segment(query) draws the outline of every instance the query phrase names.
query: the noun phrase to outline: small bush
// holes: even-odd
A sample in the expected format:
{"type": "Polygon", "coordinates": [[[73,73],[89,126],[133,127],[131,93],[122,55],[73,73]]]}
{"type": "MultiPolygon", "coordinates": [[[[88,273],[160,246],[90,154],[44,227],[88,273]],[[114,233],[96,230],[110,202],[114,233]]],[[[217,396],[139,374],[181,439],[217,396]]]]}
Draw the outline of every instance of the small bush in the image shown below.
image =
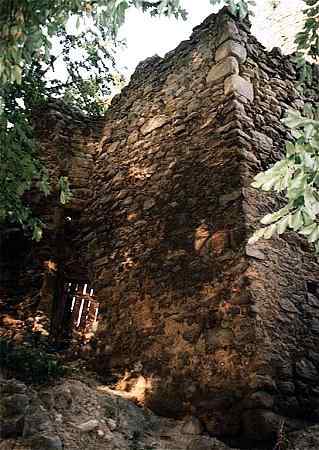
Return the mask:
{"type": "Polygon", "coordinates": [[[58,378],[64,375],[65,370],[61,363],[51,355],[32,347],[20,346],[15,345],[7,339],[2,338],[0,341],[0,368],[8,374],[22,381],[37,384],[41,384],[46,383],[52,379],[58,378]]]}

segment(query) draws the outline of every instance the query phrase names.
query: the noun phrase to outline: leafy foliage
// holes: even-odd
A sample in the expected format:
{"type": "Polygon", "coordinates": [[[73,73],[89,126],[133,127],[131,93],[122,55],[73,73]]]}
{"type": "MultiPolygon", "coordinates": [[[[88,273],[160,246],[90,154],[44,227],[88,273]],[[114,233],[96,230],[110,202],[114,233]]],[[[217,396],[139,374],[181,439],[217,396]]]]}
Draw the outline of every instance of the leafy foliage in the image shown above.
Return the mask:
{"type": "Polygon", "coordinates": [[[319,212],[319,120],[304,116],[295,111],[290,111],[287,118],[282,121],[291,129],[295,140],[286,144],[286,156],[267,171],[256,175],[253,186],[268,191],[273,190],[278,193],[284,193],[287,203],[283,208],[262,218],[261,223],[267,226],[256,231],[249,242],[253,243],[260,238],[269,239],[276,233],[280,235],[288,229],[295,231],[306,237],[309,243],[314,243],[317,252],[319,253],[319,224],[316,219],[319,212]]]}
{"type": "Polygon", "coordinates": [[[46,383],[52,379],[55,379],[61,377],[65,374],[65,369],[58,360],[44,352],[34,348],[25,346],[16,346],[10,341],[4,338],[0,338],[0,368],[6,371],[10,375],[22,381],[38,384],[46,383]]]}
{"type": "Polygon", "coordinates": [[[319,2],[316,0],[306,0],[307,7],[304,11],[305,22],[303,30],[297,34],[295,41],[297,45],[297,53],[295,57],[295,61],[300,71],[300,90],[306,93],[307,83],[311,83],[312,79],[312,72],[310,64],[305,64],[305,60],[311,60],[319,63],[319,2]]]}
{"type": "Polygon", "coordinates": [[[157,14],[185,16],[185,11],[181,8],[179,0],[160,0],[156,2],[136,0],[60,0],[53,2],[49,0],[30,0],[26,2],[21,0],[13,0],[9,2],[3,2],[0,6],[1,39],[0,44],[0,82],[16,82],[20,84],[22,76],[22,69],[33,61],[34,57],[41,58],[45,61],[49,62],[52,45],[50,38],[60,32],[65,32],[65,26],[69,18],[73,15],[77,15],[79,21],[86,17],[91,17],[100,32],[103,27],[109,36],[115,37],[119,27],[125,21],[125,14],[129,7],[134,6],[138,7],[145,11],[149,11],[152,15],[157,14]]]}
{"type": "Polygon", "coordinates": [[[239,17],[240,19],[244,19],[245,17],[249,15],[253,15],[253,7],[257,5],[255,0],[211,0],[212,5],[223,6],[225,5],[228,6],[232,14],[239,17]]]}
{"type": "Polygon", "coordinates": [[[305,2],[307,6],[304,11],[305,18],[305,22],[303,30],[297,34],[296,41],[298,47],[298,51],[313,58],[314,60],[318,59],[319,51],[319,35],[318,31],[319,27],[319,4],[318,0],[306,0],[305,2]]]}
{"type": "MultiPolygon", "coordinates": [[[[292,230],[306,237],[309,243],[314,244],[316,253],[319,254],[319,121],[319,109],[314,111],[311,105],[307,103],[303,115],[296,111],[290,111],[283,121],[291,130],[294,141],[286,143],[286,153],[285,157],[268,170],[257,175],[254,180],[253,187],[267,191],[273,191],[284,196],[285,206],[279,210],[262,218],[261,223],[266,226],[257,230],[249,240],[251,245],[261,238],[269,239],[275,234],[281,235],[287,230],[292,230]]],[[[297,35],[296,42],[298,47],[297,60],[300,71],[300,88],[305,92],[308,83],[312,82],[312,66],[306,63],[305,58],[310,57],[318,62],[319,56],[319,1],[306,0],[308,7],[304,12],[306,19],[303,31],[297,35]]]]}
{"type": "Polygon", "coordinates": [[[0,116],[0,147],[1,151],[0,178],[0,222],[13,221],[19,223],[23,228],[27,224],[32,230],[34,238],[40,238],[41,221],[33,216],[30,208],[23,198],[24,193],[31,189],[32,185],[35,185],[47,195],[50,191],[47,174],[41,163],[36,157],[36,153],[31,124],[30,110],[25,105],[23,101],[25,94],[31,99],[32,94],[29,90],[29,78],[25,77],[21,83],[20,90],[16,84],[10,85],[9,84],[2,87],[2,113],[0,116]]]}

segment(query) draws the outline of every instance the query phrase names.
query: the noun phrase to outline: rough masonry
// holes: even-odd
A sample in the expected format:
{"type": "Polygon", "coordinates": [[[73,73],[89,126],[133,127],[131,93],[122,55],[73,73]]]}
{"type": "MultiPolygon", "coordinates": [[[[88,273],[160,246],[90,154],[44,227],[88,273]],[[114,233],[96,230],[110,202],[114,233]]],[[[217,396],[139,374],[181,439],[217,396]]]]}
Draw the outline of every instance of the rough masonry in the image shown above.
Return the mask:
{"type": "MultiPolygon", "coordinates": [[[[219,14],[210,16],[194,31],[192,36],[163,58],[153,57],[140,64],[130,82],[114,100],[101,125],[75,118],[78,132],[61,119],[63,148],[80,148],[62,168],[71,178],[79,204],[69,210],[72,226],[66,240],[68,251],[63,253],[65,270],[72,276],[72,268],[92,283],[100,304],[100,315],[98,332],[100,373],[112,369],[125,374],[126,389],[143,388],[143,401],[157,413],[175,418],[189,414],[197,416],[211,435],[226,438],[273,439],[283,420],[288,428],[300,428],[304,421],[317,421],[319,417],[318,371],[319,367],[319,290],[318,265],[310,248],[293,233],[248,247],[247,241],[263,215],[277,205],[280,200],[256,191],[250,186],[254,175],[273,164],[281,156],[285,141],[292,138],[280,120],[289,108],[302,109],[305,99],[297,89],[297,72],[291,58],[274,49],[268,54],[250,33],[249,24],[236,21],[225,8],[219,14]]],[[[308,101],[318,102],[318,80],[314,69],[314,81],[308,101]]],[[[54,152],[57,147],[44,132],[42,142],[54,152]]],[[[58,234],[48,251],[55,249],[60,238],[58,234]]]]}
{"type": "MultiPolygon", "coordinates": [[[[283,419],[293,427],[299,425],[298,419],[306,417],[317,420],[319,412],[318,369],[319,365],[318,342],[319,328],[318,267],[309,248],[292,233],[247,247],[247,240],[261,217],[277,203],[271,197],[260,194],[250,187],[253,176],[279,159],[289,135],[280,120],[289,108],[302,108],[304,101],[296,87],[296,70],[290,58],[282,56],[277,48],[268,54],[250,33],[247,23],[238,23],[224,10],[197,27],[189,41],[183,42],[163,59],[154,56],[139,65],[129,84],[113,102],[105,120],[100,152],[96,160],[92,182],[93,198],[89,208],[88,261],[101,306],[99,338],[107,344],[107,357],[111,351],[110,365],[115,369],[134,370],[138,381],[141,375],[148,386],[145,402],[159,414],[176,416],[192,413],[201,419],[210,433],[215,436],[243,435],[256,440],[272,437],[283,419]]],[[[314,84],[313,102],[319,98],[314,84]]]]}

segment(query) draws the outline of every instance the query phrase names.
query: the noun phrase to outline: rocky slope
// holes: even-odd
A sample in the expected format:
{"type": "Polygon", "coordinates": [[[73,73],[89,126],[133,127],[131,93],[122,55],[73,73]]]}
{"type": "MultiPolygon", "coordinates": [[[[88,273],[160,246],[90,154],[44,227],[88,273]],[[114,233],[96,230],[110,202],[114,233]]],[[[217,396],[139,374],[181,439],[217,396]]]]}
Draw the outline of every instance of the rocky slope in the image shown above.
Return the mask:
{"type": "MultiPolygon", "coordinates": [[[[189,417],[181,421],[156,416],[149,410],[140,407],[125,397],[122,392],[114,390],[91,379],[81,380],[74,378],[66,378],[56,384],[35,389],[15,380],[6,380],[2,378],[0,382],[0,450],[171,450],[231,450],[227,445],[207,435],[196,418],[189,417]]],[[[266,450],[317,450],[319,446],[319,425],[306,430],[288,435],[279,431],[277,444],[265,446],[266,450]]]]}
{"type": "Polygon", "coordinates": [[[226,450],[230,447],[205,435],[198,420],[191,417],[181,421],[157,417],[151,412],[138,406],[124,397],[119,391],[115,391],[92,380],[84,382],[70,377],[52,386],[42,387],[35,390],[16,380],[0,380],[0,396],[1,437],[0,450],[153,450],[226,450]]]}

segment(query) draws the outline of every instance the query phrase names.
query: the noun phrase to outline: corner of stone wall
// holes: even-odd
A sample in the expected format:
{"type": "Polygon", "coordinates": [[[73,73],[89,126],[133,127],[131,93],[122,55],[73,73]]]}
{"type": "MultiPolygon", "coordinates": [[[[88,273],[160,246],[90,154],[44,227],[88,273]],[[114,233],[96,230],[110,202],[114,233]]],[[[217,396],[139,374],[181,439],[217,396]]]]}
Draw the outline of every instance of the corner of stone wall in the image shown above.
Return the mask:
{"type": "Polygon", "coordinates": [[[216,39],[214,58],[214,64],[209,71],[206,78],[207,85],[223,82],[223,90],[224,98],[221,112],[224,122],[224,129],[218,131],[225,133],[227,139],[231,137],[235,144],[238,157],[256,163],[257,159],[248,151],[251,146],[249,133],[254,127],[253,119],[248,112],[251,109],[254,102],[256,87],[251,79],[255,77],[254,71],[249,69],[246,63],[249,58],[247,40],[248,42],[247,25],[240,23],[229,13],[227,8],[224,8],[222,13],[217,17],[216,27],[218,31],[216,39]]]}
{"type": "MultiPolygon", "coordinates": [[[[254,301],[259,300],[251,291],[250,284],[255,277],[252,261],[265,259],[263,253],[256,247],[244,245],[252,230],[252,224],[251,217],[252,211],[250,203],[254,203],[256,195],[250,185],[254,175],[263,168],[259,156],[259,151],[263,151],[269,156],[274,142],[267,134],[257,131],[258,127],[255,111],[260,109],[261,88],[270,89],[264,83],[259,81],[259,65],[251,58],[251,54],[256,51],[255,45],[248,43],[251,37],[245,24],[237,21],[225,10],[222,15],[218,16],[216,26],[220,29],[217,35],[214,59],[214,64],[209,71],[206,80],[208,84],[220,83],[223,79],[224,102],[221,111],[225,125],[217,131],[224,133],[225,142],[230,142],[232,149],[239,159],[240,189],[245,232],[242,236],[243,252],[247,265],[245,271],[241,275],[240,298],[244,301],[251,328],[246,337],[246,345],[251,339],[251,346],[250,371],[247,379],[246,394],[242,399],[240,408],[242,433],[248,438],[255,440],[272,438],[283,419],[275,406],[276,398],[276,385],[272,368],[269,337],[260,325],[260,321],[256,314],[258,306],[254,301]]],[[[275,98],[273,108],[277,110],[269,120],[269,124],[278,122],[281,117],[274,117],[278,112],[278,104],[275,98]]],[[[232,289],[237,289],[235,284],[232,289]]]]}
{"type": "MultiPolygon", "coordinates": [[[[251,312],[255,318],[255,370],[251,371],[248,386],[252,391],[243,403],[242,424],[244,433],[253,439],[272,437],[282,421],[286,422],[288,428],[302,426],[301,419],[318,417],[316,408],[319,398],[314,383],[318,376],[319,366],[315,351],[318,345],[316,332],[309,331],[319,315],[312,308],[313,320],[309,319],[308,312],[313,294],[306,281],[318,277],[318,267],[306,243],[290,232],[283,236],[245,246],[246,259],[249,267],[245,274],[251,303],[251,312]]],[[[266,169],[280,158],[284,151],[285,142],[292,137],[280,120],[289,108],[301,109],[305,100],[297,89],[296,80],[296,69],[290,58],[283,56],[275,50],[269,53],[244,29],[229,16],[225,15],[217,43],[214,65],[208,74],[207,81],[212,83],[224,76],[224,92],[228,107],[236,118],[232,123],[232,131],[237,137],[237,152],[241,159],[240,168],[242,203],[246,233],[243,239],[247,239],[259,224],[260,219],[267,213],[279,207],[278,198],[257,191],[250,186],[253,177],[259,172],[266,169]]],[[[306,101],[313,101],[319,96],[314,82],[314,92],[306,101]]]]}

